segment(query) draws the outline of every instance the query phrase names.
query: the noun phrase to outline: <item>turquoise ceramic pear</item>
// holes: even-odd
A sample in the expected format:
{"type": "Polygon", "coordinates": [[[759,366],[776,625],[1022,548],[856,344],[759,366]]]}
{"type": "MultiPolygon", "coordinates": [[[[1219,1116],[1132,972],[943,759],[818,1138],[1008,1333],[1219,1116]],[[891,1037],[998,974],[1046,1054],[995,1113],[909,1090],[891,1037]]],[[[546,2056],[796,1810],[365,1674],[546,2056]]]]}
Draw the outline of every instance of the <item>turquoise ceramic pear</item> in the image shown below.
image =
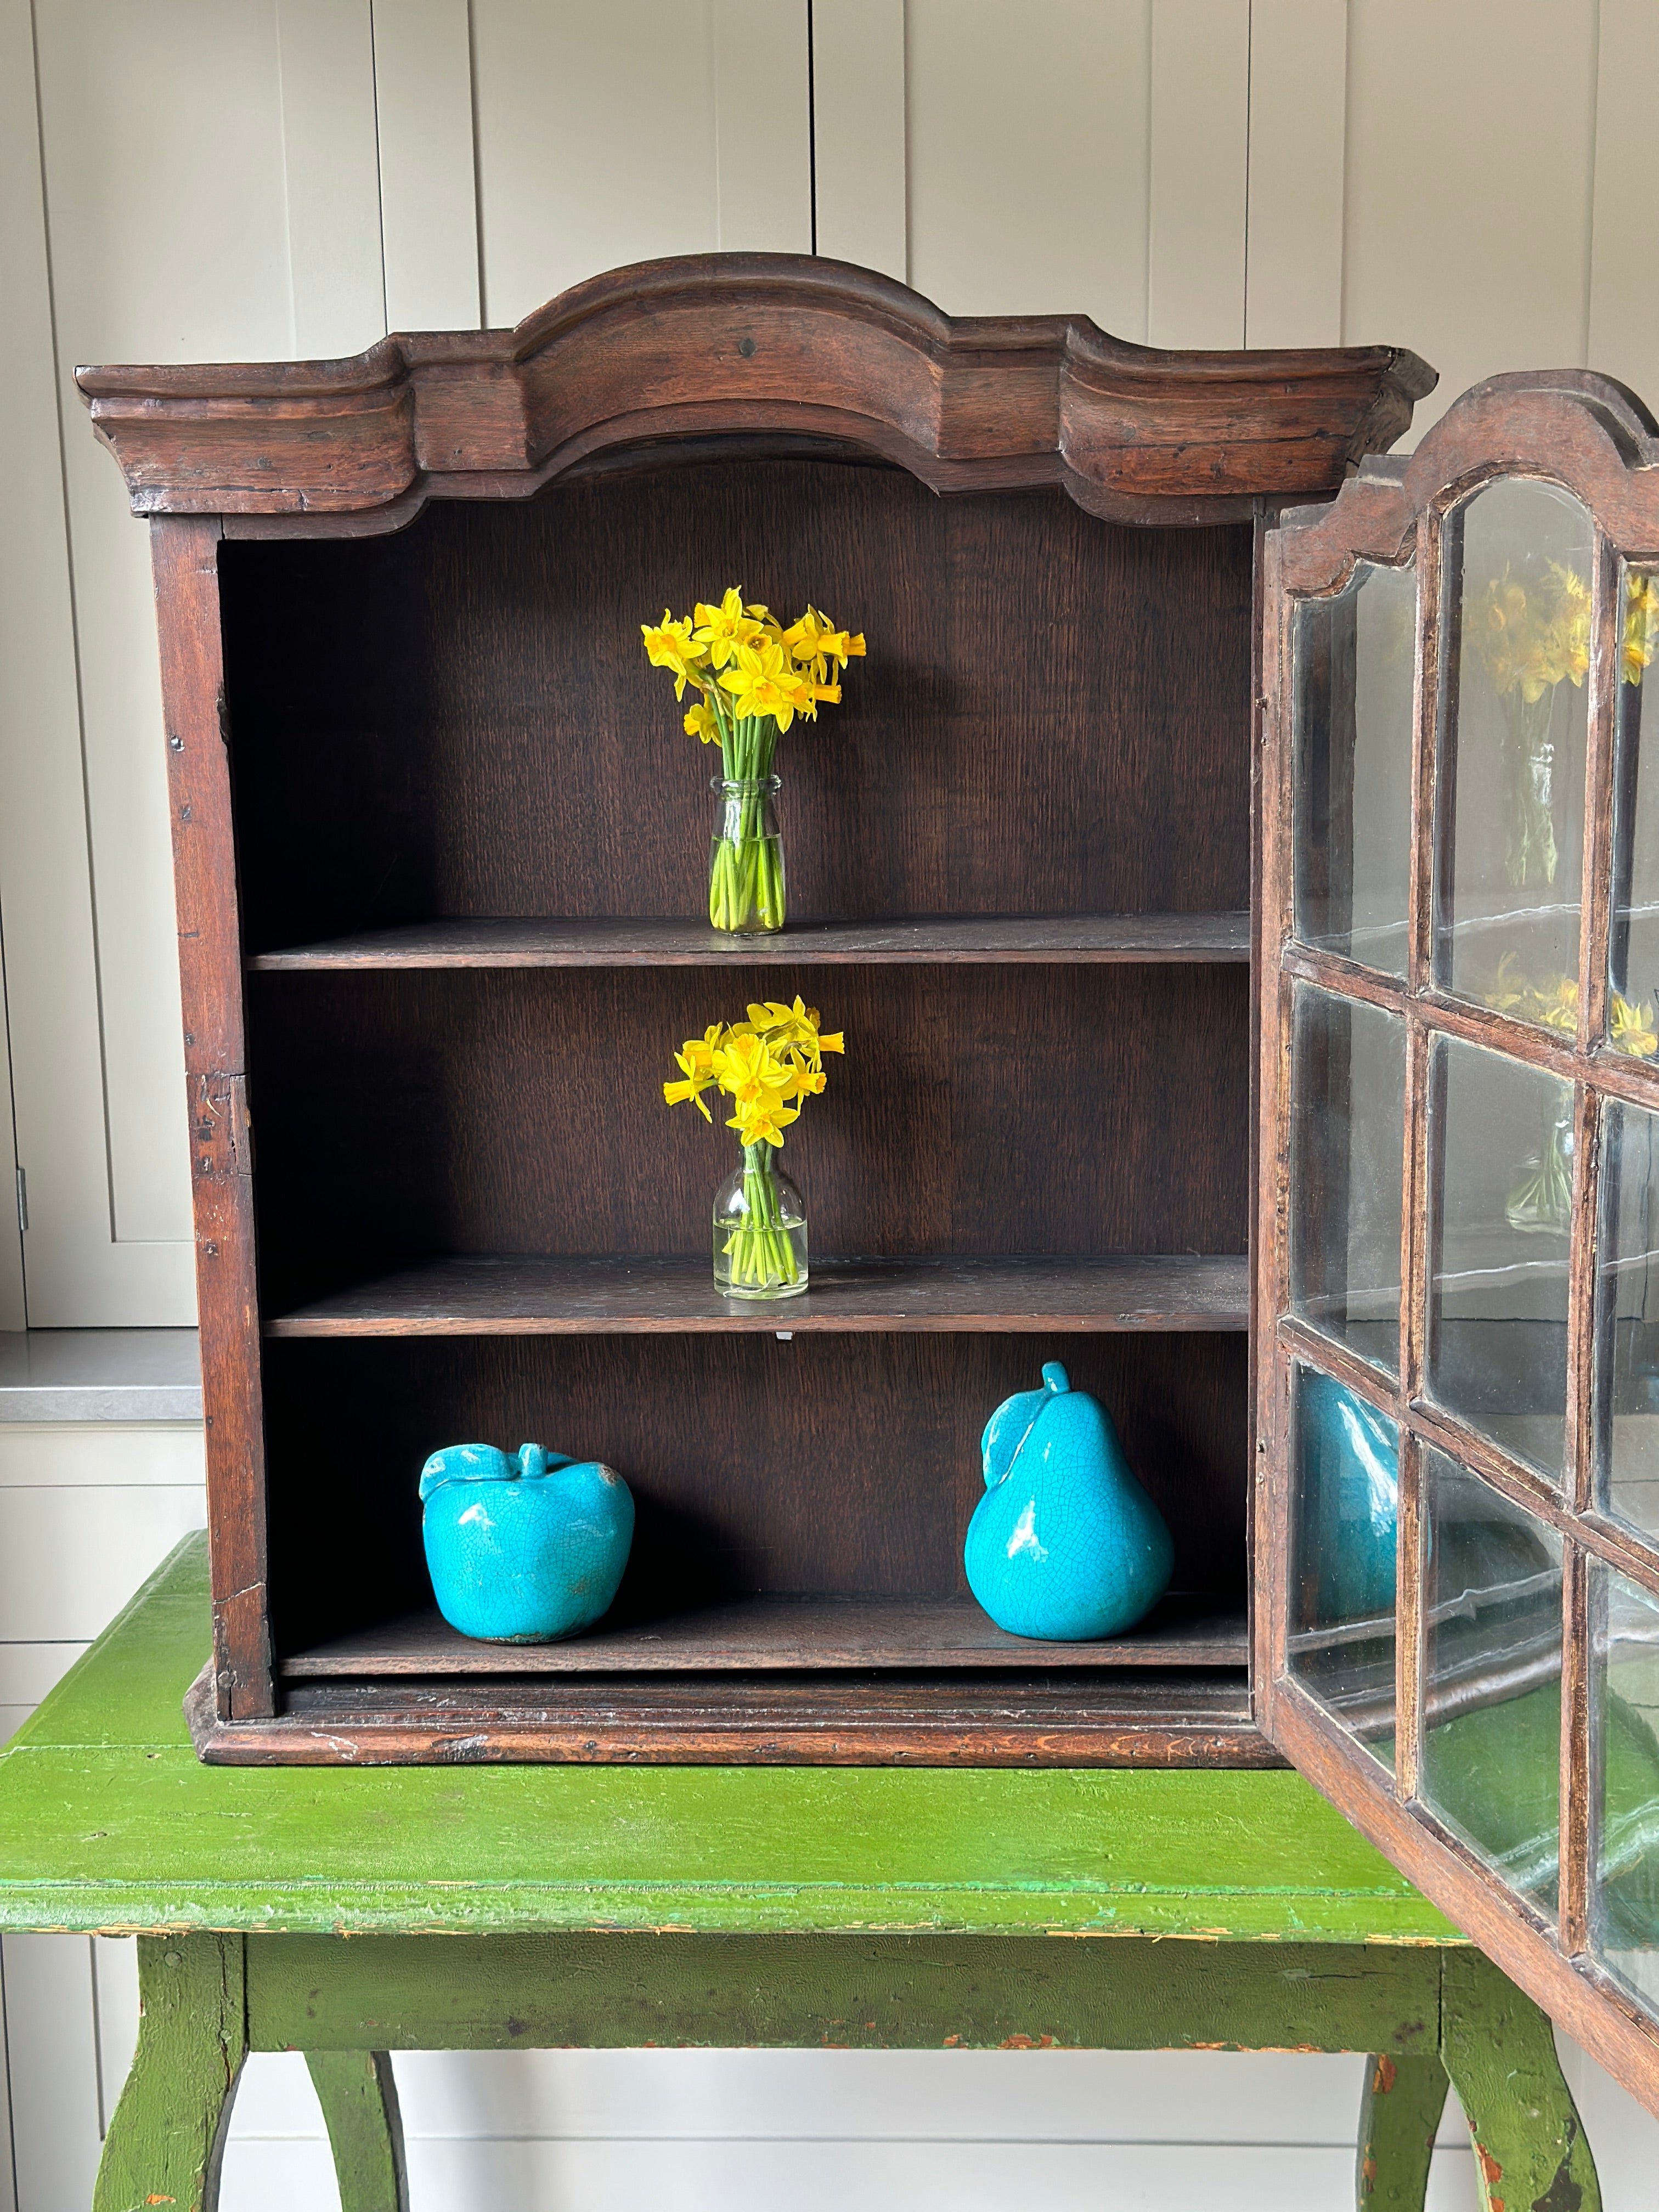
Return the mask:
{"type": "Polygon", "coordinates": [[[635,1517],[631,1493],[619,1474],[599,1462],[577,1463],[526,1443],[514,1461],[490,1444],[464,1444],[439,1450],[427,1461],[420,1480],[424,1547],[434,1592],[443,1617],[465,1636],[518,1644],[556,1641],[592,1626],[611,1605],[628,1559],[635,1517]]]}
{"type": "Polygon", "coordinates": [[[976,1601],[999,1626],[1014,1635],[1050,1641],[1091,1641],[1121,1633],[1139,1621],[1167,1589],[1173,1567],[1173,1543],[1163,1516],[1127,1464],[1111,1418],[1092,1395],[1072,1389],[1065,1367],[1051,1362],[1042,1367],[1044,1389],[1015,1395],[998,1407],[985,1428],[981,1443],[986,1491],[969,1522],[964,1555],[968,1582],[976,1601]]]}

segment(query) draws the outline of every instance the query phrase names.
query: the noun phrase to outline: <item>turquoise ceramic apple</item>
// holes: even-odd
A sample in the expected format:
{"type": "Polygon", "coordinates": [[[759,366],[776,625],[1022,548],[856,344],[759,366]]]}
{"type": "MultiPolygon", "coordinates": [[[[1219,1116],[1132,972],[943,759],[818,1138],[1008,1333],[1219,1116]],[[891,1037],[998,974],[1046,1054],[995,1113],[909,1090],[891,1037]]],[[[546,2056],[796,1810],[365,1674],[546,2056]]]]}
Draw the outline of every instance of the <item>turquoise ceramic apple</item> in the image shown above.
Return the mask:
{"type": "Polygon", "coordinates": [[[619,1474],[599,1462],[574,1463],[534,1443],[525,1443],[514,1461],[493,1445],[466,1444],[445,1448],[428,1459],[420,1480],[425,1551],[434,1592],[443,1617],[464,1635],[478,1639],[519,1643],[550,1642],[575,1634],[603,1616],[615,1597],[629,1553],[635,1518],[632,1496],[619,1474]]]}
{"type": "Polygon", "coordinates": [[[1163,1516],[1127,1464],[1110,1416],[1092,1395],[1072,1389],[1065,1367],[1051,1362],[1042,1367],[1044,1389],[1015,1395],[999,1407],[986,1425],[981,1443],[986,1491],[969,1526],[964,1553],[967,1577],[975,1600],[999,1626],[1014,1635],[1051,1641],[1091,1641],[1123,1632],[1142,1619],[1168,1587],[1173,1566],[1173,1543],[1163,1516]]]}
{"type": "Polygon", "coordinates": [[[1395,1606],[1398,1516],[1398,1434],[1394,1424],[1346,1387],[1316,1370],[1304,1370],[1297,1401],[1298,1448],[1304,1499],[1318,1517],[1310,1534],[1317,1565],[1317,1620],[1322,1623],[1352,1620],[1389,1612],[1395,1606]]]}

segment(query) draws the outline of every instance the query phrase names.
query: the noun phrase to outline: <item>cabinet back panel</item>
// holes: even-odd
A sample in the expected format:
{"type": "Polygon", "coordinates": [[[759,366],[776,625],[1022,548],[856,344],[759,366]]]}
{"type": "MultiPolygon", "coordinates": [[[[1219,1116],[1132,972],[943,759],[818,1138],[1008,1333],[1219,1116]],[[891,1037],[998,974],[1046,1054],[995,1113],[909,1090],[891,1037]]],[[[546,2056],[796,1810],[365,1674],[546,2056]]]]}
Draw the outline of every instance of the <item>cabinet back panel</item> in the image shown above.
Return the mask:
{"type": "Polygon", "coordinates": [[[221,553],[230,724],[247,949],[440,915],[694,915],[701,910],[716,751],[684,735],[670,678],[645,663],[639,625],[735,581],[792,620],[809,599],[869,637],[869,657],[848,672],[843,704],[789,732],[778,750],[792,913],[823,918],[1241,908],[1249,903],[1250,533],[1246,526],[1172,530],[1114,526],[1085,515],[1057,490],[939,498],[899,469],[830,460],[725,459],[555,484],[526,503],[434,502],[404,532],[376,539],[226,544],[221,553]]]}
{"type": "Polygon", "coordinates": [[[661,1098],[679,1042],[757,999],[802,994],[847,1035],[847,1056],[826,1059],[830,1090],[806,1104],[782,1157],[809,1199],[813,1249],[824,1255],[1240,1253],[1247,1239],[1248,973],[1243,967],[960,967],[947,968],[432,971],[259,975],[251,989],[250,1064],[264,1304],[268,1313],[346,1284],[387,1261],[465,1252],[708,1255],[712,1194],[738,1158],[734,1133],[661,1098]]]}
{"type": "Polygon", "coordinates": [[[432,1601],[422,1553],[416,1481],[424,1457],[443,1443],[483,1439],[513,1449],[524,1438],[616,1465],[631,1485],[639,1510],[634,1554],[620,1603],[677,1603],[761,1590],[933,1598],[963,1594],[961,1540],[982,1487],[978,1440],[988,1414],[1010,1392],[1036,1387],[1042,1361],[1057,1358],[1113,1411],[1128,1458],[1169,1518],[1176,1544],[1175,1588],[1237,1598],[1245,1589],[1246,1341],[1241,1335],[1178,1337],[849,1336],[435,1340],[269,1344],[264,1350],[270,1497],[270,1583],[278,1646],[287,1651],[432,1601]]]}

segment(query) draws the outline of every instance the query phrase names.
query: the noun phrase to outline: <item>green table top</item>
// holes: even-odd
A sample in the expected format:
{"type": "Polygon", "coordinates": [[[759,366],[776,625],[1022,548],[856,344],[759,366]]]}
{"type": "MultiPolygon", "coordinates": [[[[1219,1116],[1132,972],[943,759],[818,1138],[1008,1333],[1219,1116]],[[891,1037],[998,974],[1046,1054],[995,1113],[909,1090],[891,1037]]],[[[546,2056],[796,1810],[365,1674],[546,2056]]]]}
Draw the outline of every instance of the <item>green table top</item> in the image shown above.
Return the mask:
{"type": "Polygon", "coordinates": [[[194,1756],[179,1704],[210,1648],[205,1539],[187,1539],[0,1754],[0,1929],[124,1931],[183,1928],[292,1932],[630,1930],[1116,1934],[1343,1942],[1456,1942],[1457,1931],[1295,1772],[556,1766],[263,1769],[203,1766],[194,1756]]]}

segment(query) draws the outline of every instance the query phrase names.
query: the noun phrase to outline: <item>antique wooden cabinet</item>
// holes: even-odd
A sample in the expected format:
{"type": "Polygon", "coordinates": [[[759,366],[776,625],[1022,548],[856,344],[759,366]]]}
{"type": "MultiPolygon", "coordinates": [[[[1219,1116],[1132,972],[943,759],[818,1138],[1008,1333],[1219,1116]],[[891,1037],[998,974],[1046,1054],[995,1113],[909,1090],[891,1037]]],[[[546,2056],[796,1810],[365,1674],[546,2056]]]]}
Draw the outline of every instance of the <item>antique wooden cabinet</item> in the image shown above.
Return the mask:
{"type": "Polygon", "coordinates": [[[1294,1760],[1632,2085],[1655,2097],[1659,1791],[1659,1339],[1647,1314],[1659,929],[1659,808],[1638,757],[1659,492],[1653,424],[1625,392],[1585,375],[1500,380],[1460,401],[1407,464],[1378,460],[1433,379],[1405,352],[1168,355],[1120,343],[1081,319],[952,320],[886,279],[811,259],[736,256],[649,264],[579,287],[512,331],[396,338],[342,363],[82,371],[81,383],[153,533],[173,813],[207,1411],[216,1650],[190,1707],[204,1757],[251,1761],[553,1759],[1212,1765],[1294,1760]],[[960,1562],[985,1416],[1054,1356],[1108,1402],[1176,1537],[1176,1589],[1139,1631],[1100,1645],[1035,1646],[995,1632],[968,1599],[960,1562]],[[764,944],[716,938],[702,922],[703,768],[639,650],[639,622],[735,582],[778,606],[814,600],[870,637],[839,717],[782,746],[792,926],[764,944]],[[474,1437],[606,1458],[635,1489],[639,1533],[618,1607],[595,1633],[550,1648],[468,1644],[436,1618],[422,1558],[415,1477],[431,1448],[474,1437]],[[790,1146],[814,1211],[813,1288],[786,1306],[741,1309],[713,1296],[707,1222],[725,1145],[659,1103],[672,1047],[752,999],[799,992],[848,1037],[845,1072],[790,1146]]]}

